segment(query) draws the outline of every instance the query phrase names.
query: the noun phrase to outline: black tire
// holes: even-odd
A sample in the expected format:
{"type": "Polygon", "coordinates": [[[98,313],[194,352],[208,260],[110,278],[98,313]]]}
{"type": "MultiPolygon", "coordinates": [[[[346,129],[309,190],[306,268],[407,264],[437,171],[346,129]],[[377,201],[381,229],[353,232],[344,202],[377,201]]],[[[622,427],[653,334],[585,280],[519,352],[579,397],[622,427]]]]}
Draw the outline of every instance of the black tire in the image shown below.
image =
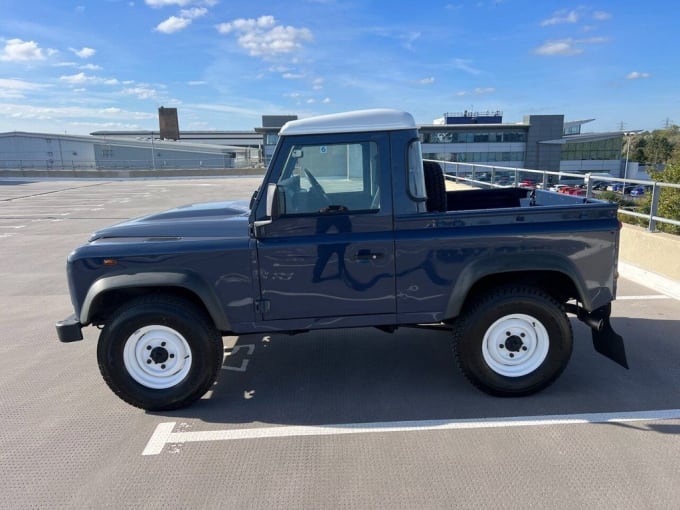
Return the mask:
{"type": "Polygon", "coordinates": [[[454,325],[454,351],[458,364],[466,378],[476,387],[489,394],[505,397],[523,396],[538,392],[553,383],[565,369],[572,353],[573,337],[571,325],[562,306],[542,290],[527,286],[508,286],[495,289],[476,299],[467,306],[454,325]]]}
{"type": "Polygon", "coordinates": [[[172,296],[150,295],[130,301],[117,310],[101,332],[98,343],[97,354],[100,371],[106,383],[121,399],[134,406],[151,411],[171,410],[187,406],[202,396],[213,385],[223,361],[223,348],[222,337],[204,312],[189,301],[172,296]]]}
{"type": "Polygon", "coordinates": [[[447,212],[447,200],[445,178],[441,166],[437,163],[429,161],[424,161],[423,165],[426,191],[427,195],[426,208],[428,212],[447,212]]]}

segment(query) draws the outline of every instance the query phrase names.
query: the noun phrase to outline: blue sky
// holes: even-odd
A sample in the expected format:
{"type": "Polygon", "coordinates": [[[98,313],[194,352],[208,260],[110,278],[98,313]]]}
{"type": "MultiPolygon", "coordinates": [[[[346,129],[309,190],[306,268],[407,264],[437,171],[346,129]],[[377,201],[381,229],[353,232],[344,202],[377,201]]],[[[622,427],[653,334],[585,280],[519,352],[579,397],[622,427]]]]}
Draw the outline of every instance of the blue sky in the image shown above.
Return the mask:
{"type": "Polygon", "coordinates": [[[58,1],[5,0],[0,19],[0,130],[85,134],[99,130],[158,129],[157,107],[178,107],[181,130],[248,130],[260,125],[262,114],[296,114],[301,117],[363,108],[386,107],[410,111],[419,123],[429,123],[444,112],[502,110],[505,122],[520,122],[525,114],[564,114],[567,120],[595,118],[587,130],[656,129],[668,121],[680,124],[679,3],[658,0],[574,2],[545,0],[414,1],[304,0],[243,2],[223,0],[95,0],[58,1]]]}

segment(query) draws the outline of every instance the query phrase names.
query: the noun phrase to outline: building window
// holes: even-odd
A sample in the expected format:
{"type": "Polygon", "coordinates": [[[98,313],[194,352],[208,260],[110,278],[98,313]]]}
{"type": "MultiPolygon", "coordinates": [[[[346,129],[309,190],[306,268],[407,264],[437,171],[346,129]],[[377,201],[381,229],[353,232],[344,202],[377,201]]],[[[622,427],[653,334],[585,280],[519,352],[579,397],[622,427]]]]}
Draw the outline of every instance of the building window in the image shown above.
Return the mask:
{"type": "Polygon", "coordinates": [[[420,140],[426,144],[459,143],[498,143],[505,142],[509,143],[516,142],[526,142],[526,132],[522,131],[500,131],[484,132],[477,130],[466,130],[446,131],[443,130],[439,131],[425,131],[420,134],[420,140]]]}

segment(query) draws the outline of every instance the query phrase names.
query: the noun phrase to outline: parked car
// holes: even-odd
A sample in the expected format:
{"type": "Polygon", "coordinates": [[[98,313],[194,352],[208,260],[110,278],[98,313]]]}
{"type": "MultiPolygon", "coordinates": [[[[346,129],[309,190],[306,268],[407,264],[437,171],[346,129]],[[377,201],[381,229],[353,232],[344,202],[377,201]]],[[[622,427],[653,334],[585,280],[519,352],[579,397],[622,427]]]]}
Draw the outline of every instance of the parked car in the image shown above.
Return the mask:
{"type": "Polygon", "coordinates": [[[636,186],[631,190],[630,191],[630,195],[638,197],[645,196],[646,194],[651,192],[651,186],[647,186],[639,185],[640,186],[636,186]]]}
{"type": "Polygon", "coordinates": [[[572,187],[568,189],[568,194],[574,196],[586,196],[587,193],[585,189],[574,187],[572,187]]]}
{"type": "Polygon", "coordinates": [[[562,189],[570,186],[563,184],[554,184],[556,185],[552,185],[549,189],[549,191],[558,192],[562,189]]]}

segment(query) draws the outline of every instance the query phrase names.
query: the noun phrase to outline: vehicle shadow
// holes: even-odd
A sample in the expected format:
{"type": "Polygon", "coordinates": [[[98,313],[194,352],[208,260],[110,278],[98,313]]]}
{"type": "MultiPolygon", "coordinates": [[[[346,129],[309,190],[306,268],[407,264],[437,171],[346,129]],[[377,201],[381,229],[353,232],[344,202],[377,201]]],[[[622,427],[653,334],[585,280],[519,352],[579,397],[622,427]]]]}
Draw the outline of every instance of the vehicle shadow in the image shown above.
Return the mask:
{"type": "Polygon", "coordinates": [[[499,398],[486,395],[467,382],[459,370],[452,354],[449,332],[403,328],[392,334],[370,329],[316,331],[297,335],[250,335],[239,337],[228,356],[210,397],[181,410],[154,414],[170,417],[187,417],[210,423],[310,425],[399,421],[478,419],[493,417],[536,416],[637,411],[680,408],[680,354],[679,321],[613,318],[614,328],[625,335],[630,371],[594,352],[588,327],[573,319],[574,351],[569,366],[553,385],[536,395],[520,398],[499,398]]]}

